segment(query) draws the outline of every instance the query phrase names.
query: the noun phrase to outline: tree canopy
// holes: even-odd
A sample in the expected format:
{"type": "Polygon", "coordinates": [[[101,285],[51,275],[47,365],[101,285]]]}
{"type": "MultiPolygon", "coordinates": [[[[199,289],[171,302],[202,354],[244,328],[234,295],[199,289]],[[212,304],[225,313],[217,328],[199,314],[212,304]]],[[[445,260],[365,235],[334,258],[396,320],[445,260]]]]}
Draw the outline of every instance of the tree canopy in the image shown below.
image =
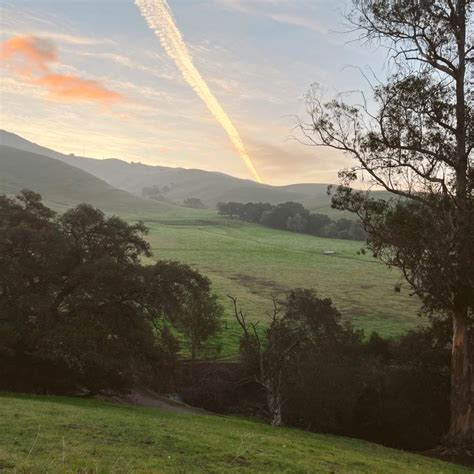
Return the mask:
{"type": "Polygon", "coordinates": [[[3,379],[10,387],[16,384],[62,388],[81,385],[91,390],[131,385],[137,380],[166,373],[165,367],[175,359],[180,347],[178,335],[183,334],[194,357],[218,330],[221,311],[207,279],[186,265],[161,261],[153,265],[142,265],[140,258],[151,255],[149,245],[144,238],[147,230],[143,223],[129,224],[116,216],[108,217],[85,203],[58,215],[44,205],[40,196],[30,191],[24,191],[16,198],[0,197],[0,356],[3,360],[3,379]]]}

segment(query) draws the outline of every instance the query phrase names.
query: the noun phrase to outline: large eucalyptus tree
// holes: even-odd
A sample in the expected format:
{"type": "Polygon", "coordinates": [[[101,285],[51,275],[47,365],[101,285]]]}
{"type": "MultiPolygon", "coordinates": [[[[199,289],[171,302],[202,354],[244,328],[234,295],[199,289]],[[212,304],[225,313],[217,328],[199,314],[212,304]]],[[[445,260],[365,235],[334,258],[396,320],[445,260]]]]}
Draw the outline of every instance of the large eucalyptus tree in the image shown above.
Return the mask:
{"type": "Polygon", "coordinates": [[[390,265],[399,267],[414,290],[423,300],[425,309],[431,313],[451,318],[453,331],[451,378],[451,421],[449,439],[456,443],[472,445],[474,441],[474,147],[473,82],[474,69],[473,22],[473,0],[354,0],[349,18],[364,40],[376,41],[388,50],[390,71],[388,79],[373,86],[373,101],[355,100],[347,95],[340,95],[326,102],[315,88],[308,95],[309,120],[300,126],[312,145],[329,147],[341,150],[354,158],[354,166],[340,172],[341,182],[333,198],[333,206],[355,212],[360,216],[369,235],[368,244],[375,254],[390,265]],[[392,200],[376,200],[373,195],[351,189],[361,177],[394,195],[392,200]]]}

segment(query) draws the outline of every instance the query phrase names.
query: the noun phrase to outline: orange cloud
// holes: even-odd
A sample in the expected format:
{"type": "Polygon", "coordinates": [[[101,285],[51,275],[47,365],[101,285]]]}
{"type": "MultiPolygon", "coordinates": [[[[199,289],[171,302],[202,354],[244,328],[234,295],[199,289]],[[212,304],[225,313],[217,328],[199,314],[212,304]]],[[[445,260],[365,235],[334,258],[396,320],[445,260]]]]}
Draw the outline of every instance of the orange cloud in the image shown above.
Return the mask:
{"type": "Polygon", "coordinates": [[[7,61],[13,66],[22,70],[26,74],[31,74],[35,72],[44,72],[48,71],[50,63],[57,62],[57,54],[54,45],[50,42],[46,40],[30,36],[19,36],[8,39],[0,45],[0,60],[7,61]]]}
{"type": "Polygon", "coordinates": [[[66,75],[54,73],[50,66],[58,61],[56,49],[50,41],[31,36],[17,36],[9,39],[0,44],[0,59],[16,73],[30,82],[43,87],[47,90],[51,98],[65,102],[77,101],[86,102],[91,102],[105,105],[125,100],[124,96],[107,88],[97,81],[85,79],[71,74],[66,75]]]}
{"type": "Polygon", "coordinates": [[[98,81],[82,79],[72,75],[47,74],[37,80],[37,83],[46,87],[51,96],[57,99],[67,101],[87,101],[96,102],[104,104],[116,102],[122,100],[123,96],[116,92],[110,90],[103,86],[98,81]]]}

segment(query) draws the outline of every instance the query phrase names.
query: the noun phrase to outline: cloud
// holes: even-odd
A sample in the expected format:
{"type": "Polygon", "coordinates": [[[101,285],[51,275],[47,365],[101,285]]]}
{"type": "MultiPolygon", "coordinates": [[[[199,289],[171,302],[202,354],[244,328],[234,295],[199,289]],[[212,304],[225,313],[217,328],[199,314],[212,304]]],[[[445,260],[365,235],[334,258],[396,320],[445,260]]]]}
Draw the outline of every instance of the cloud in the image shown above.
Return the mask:
{"type": "Polygon", "coordinates": [[[36,83],[45,87],[54,99],[66,101],[84,101],[95,102],[105,104],[121,101],[123,98],[119,93],[109,90],[96,81],[83,79],[71,75],[51,74],[46,74],[38,79],[36,83]]]}
{"type": "Polygon", "coordinates": [[[3,37],[10,37],[22,35],[27,32],[31,36],[48,39],[57,43],[79,46],[112,45],[116,45],[115,41],[109,38],[85,36],[74,32],[74,25],[67,21],[64,16],[59,16],[52,11],[48,11],[45,4],[48,2],[38,0],[30,2],[15,0],[2,0],[0,7],[0,30],[3,37]],[[36,2],[39,8],[34,7],[36,2]],[[30,7],[26,6],[29,2],[30,7]]]}
{"type": "Polygon", "coordinates": [[[262,17],[268,18],[276,22],[313,31],[321,35],[327,35],[329,31],[321,22],[316,19],[316,10],[322,2],[314,0],[309,1],[273,0],[215,0],[221,6],[225,8],[237,11],[244,14],[255,15],[262,17]]]}
{"type": "Polygon", "coordinates": [[[52,65],[59,64],[57,50],[51,41],[31,36],[17,36],[7,40],[0,44],[0,59],[16,74],[30,83],[43,87],[47,91],[50,98],[64,102],[90,102],[102,105],[106,105],[125,100],[124,96],[117,92],[110,90],[99,82],[94,80],[85,79],[73,74],[57,74],[52,69],[52,65]]]}
{"type": "Polygon", "coordinates": [[[35,33],[35,37],[36,36],[46,37],[48,39],[73,45],[80,46],[107,45],[115,45],[116,43],[112,40],[104,38],[100,38],[100,39],[81,36],[63,33],[54,33],[49,31],[45,32],[35,33]]]}
{"type": "Polygon", "coordinates": [[[57,54],[53,44],[46,40],[35,37],[27,36],[17,36],[4,41],[0,46],[0,59],[11,63],[17,70],[22,71],[26,74],[42,73],[48,71],[49,64],[57,61],[57,54]]]}
{"type": "Polygon", "coordinates": [[[270,14],[271,19],[279,23],[284,23],[290,25],[299,27],[311,30],[317,33],[324,35],[328,33],[328,30],[319,22],[313,18],[304,17],[304,16],[280,13],[270,14]]]}

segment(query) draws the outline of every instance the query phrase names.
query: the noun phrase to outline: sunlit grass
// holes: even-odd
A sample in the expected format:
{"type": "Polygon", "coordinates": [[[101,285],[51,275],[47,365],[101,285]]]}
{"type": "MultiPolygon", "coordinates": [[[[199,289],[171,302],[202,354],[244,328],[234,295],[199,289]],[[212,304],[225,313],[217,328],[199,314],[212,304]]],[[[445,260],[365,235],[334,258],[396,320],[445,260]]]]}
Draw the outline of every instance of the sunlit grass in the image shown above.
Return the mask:
{"type": "Polygon", "coordinates": [[[38,397],[3,395],[0,399],[0,472],[11,473],[32,472],[66,473],[89,472],[93,473],[220,472],[228,471],[265,472],[412,473],[455,473],[469,471],[456,466],[353,439],[313,434],[295,429],[273,428],[265,424],[237,418],[173,413],[152,409],[116,405],[90,400],[55,397],[38,397]]]}

